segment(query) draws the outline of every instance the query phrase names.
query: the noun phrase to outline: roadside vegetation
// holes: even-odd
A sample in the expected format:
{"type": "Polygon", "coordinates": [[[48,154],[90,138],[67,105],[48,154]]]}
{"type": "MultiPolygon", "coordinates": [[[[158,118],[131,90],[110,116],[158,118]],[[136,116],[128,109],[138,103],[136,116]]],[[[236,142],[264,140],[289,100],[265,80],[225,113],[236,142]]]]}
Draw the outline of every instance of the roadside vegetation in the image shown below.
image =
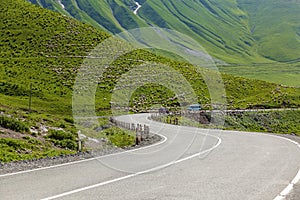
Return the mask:
{"type": "Polygon", "coordinates": [[[11,138],[3,137],[5,138],[0,137],[0,162],[9,162],[19,160],[28,160],[41,158],[58,156],[64,154],[73,154],[77,152],[75,151],[66,150],[58,148],[53,148],[51,143],[46,142],[42,142],[41,140],[31,137],[27,136],[23,136],[22,138],[11,138]]]}
{"type": "Polygon", "coordinates": [[[129,147],[135,145],[135,132],[127,130],[117,127],[111,127],[107,129],[106,129],[101,133],[104,134],[114,146],[121,147],[129,147]]]}
{"type": "MultiPolygon", "coordinates": [[[[5,162],[21,159],[37,158],[62,154],[71,154],[76,152],[78,138],[76,129],[73,123],[72,110],[72,90],[76,74],[83,60],[96,45],[108,38],[109,34],[77,21],[71,18],[39,7],[22,0],[3,0],[0,9],[0,44],[1,48],[0,57],[0,124],[5,129],[1,130],[0,139],[1,150],[0,161],[5,162]],[[13,130],[22,134],[17,138],[13,138],[11,132],[6,129],[13,130]],[[29,107],[30,95],[31,97],[31,106],[29,107]]],[[[176,70],[186,78],[192,86],[198,97],[198,104],[210,106],[209,93],[202,76],[196,72],[194,67],[184,62],[168,59],[143,50],[137,50],[116,60],[107,70],[103,77],[99,82],[95,98],[97,115],[106,116],[111,115],[110,106],[111,93],[121,75],[145,61],[160,63],[170,66],[176,70]]],[[[300,107],[300,89],[282,86],[277,84],[237,77],[230,75],[222,74],[229,108],[251,108],[256,107],[261,108],[300,107]]],[[[149,84],[137,89],[133,95],[130,104],[132,113],[146,111],[154,105],[162,105],[175,110],[178,106],[178,100],[174,93],[163,86],[149,84]]],[[[130,145],[132,141],[130,134],[117,128],[110,128],[103,133],[114,145],[120,147],[130,145]]],[[[101,124],[108,123],[108,120],[102,120],[101,124]]]]}
{"type": "Polygon", "coordinates": [[[226,113],[225,118],[224,125],[220,126],[215,126],[214,124],[210,124],[211,120],[211,114],[209,113],[202,112],[190,114],[180,115],[170,114],[172,115],[160,115],[152,117],[154,120],[176,125],[189,126],[204,128],[217,128],[227,130],[233,130],[253,132],[261,132],[270,133],[285,134],[296,135],[300,136],[300,110],[279,110],[277,111],[254,111],[248,112],[238,111],[234,111],[226,113]]]}
{"type": "Polygon", "coordinates": [[[289,134],[296,135],[300,136],[300,110],[284,110],[282,111],[270,111],[250,112],[234,113],[230,113],[226,118],[225,125],[225,129],[237,130],[255,132],[265,132],[283,134],[289,134]]]}
{"type": "Polygon", "coordinates": [[[29,132],[29,128],[28,125],[20,121],[13,118],[4,116],[0,116],[0,126],[17,132],[29,132]]]}

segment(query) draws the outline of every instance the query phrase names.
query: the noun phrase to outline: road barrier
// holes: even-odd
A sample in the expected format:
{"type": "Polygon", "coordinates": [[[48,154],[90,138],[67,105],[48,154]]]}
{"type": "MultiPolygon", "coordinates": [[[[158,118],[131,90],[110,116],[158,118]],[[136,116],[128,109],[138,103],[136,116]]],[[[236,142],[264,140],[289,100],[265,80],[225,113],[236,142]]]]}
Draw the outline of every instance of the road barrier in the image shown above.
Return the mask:
{"type": "Polygon", "coordinates": [[[150,134],[150,127],[144,124],[140,124],[130,123],[118,120],[112,117],[110,119],[110,123],[111,123],[116,126],[122,128],[133,131],[137,132],[136,133],[136,145],[138,145],[143,141],[148,138],[149,138],[150,134]]]}

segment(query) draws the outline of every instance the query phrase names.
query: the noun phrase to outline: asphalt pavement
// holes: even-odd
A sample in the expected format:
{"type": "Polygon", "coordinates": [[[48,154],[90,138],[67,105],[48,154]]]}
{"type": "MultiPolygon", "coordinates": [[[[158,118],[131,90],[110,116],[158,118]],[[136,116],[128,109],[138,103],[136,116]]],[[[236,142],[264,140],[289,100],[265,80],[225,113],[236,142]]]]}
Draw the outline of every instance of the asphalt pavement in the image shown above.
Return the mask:
{"type": "Polygon", "coordinates": [[[298,144],[286,139],[276,136],[258,133],[249,133],[234,131],[211,130],[188,127],[174,126],[148,120],[146,114],[122,116],[118,120],[149,125],[152,133],[159,134],[164,138],[161,142],[147,147],[72,163],[13,174],[0,175],[0,199],[97,199],[176,199],[228,199],[232,200],[249,199],[275,199],[289,184],[295,177],[299,170],[300,164],[300,149],[298,144]]]}

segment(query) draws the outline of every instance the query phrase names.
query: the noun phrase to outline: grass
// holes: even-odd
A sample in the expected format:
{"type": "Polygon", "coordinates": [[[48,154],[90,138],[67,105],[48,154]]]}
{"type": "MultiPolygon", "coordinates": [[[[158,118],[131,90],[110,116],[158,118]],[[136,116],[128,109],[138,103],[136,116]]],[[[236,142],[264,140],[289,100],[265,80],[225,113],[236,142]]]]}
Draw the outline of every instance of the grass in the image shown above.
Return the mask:
{"type": "Polygon", "coordinates": [[[299,83],[300,77],[300,64],[298,63],[295,63],[291,64],[275,64],[257,65],[253,65],[223,66],[219,66],[219,70],[224,73],[236,75],[234,76],[240,76],[252,79],[257,79],[275,83],[283,85],[296,87],[300,87],[300,81],[299,83]]]}
{"type": "Polygon", "coordinates": [[[295,86],[299,87],[299,67],[288,64],[291,62],[299,62],[300,43],[300,23],[299,4],[293,1],[287,2],[280,0],[268,0],[264,1],[254,0],[240,0],[236,1],[228,0],[219,0],[209,1],[205,0],[188,2],[182,1],[174,2],[170,0],[161,1],[157,0],[147,1],[139,1],[142,6],[137,16],[132,13],[136,5],[131,0],[123,1],[112,1],[78,0],[76,5],[73,1],[61,1],[67,7],[63,10],[56,0],[48,0],[42,1],[34,0],[30,0],[31,2],[62,13],[92,25],[97,28],[104,29],[112,33],[118,33],[125,30],[149,26],[157,26],[179,31],[191,37],[200,43],[207,51],[211,55],[215,57],[217,63],[229,63],[229,66],[220,67],[221,71],[235,75],[291,86],[295,86]]]}
{"type": "Polygon", "coordinates": [[[209,113],[202,113],[201,116],[203,116],[197,119],[196,120],[195,116],[199,117],[200,114],[196,115],[178,116],[174,115],[154,117],[154,120],[162,121],[168,123],[175,124],[175,119],[178,119],[178,125],[198,127],[205,128],[218,128],[226,130],[235,130],[253,132],[261,132],[283,134],[289,134],[296,135],[300,136],[300,117],[299,119],[300,111],[298,110],[283,110],[281,111],[264,111],[242,112],[231,112],[226,114],[225,119],[224,125],[216,127],[214,124],[209,124],[211,119],[209,113]],[[199,119],[201,119],[200,123],[199,119]]]}
{"type": "Polygon", "coordinates": [[[135,144],[135,132],[119,128],[120,127],[111,127],[101,132],[109,139],[114,146],[115,146],[123,148],[125,147],[132,146],[135,144]]]}
{"type": "Polygon", "coordinates": [[[299,4],[293,1],[288,3],[284,1],[280,0],[255,1],[245,0],[234,1],[230,0],[219,0],[209,1],[205,0],[188,2],[180,1],[175,2],[170,0],[161,1],[157,0],[147,1],[139,1],[142,5],[137,16],[132,13],[135,7],[134,1],[112,1],[78,0],[77,4],[69,1],[61,1],[67,7],[63,10],[55,0],[46,0],[44,4],[36,0],[29,0],[32,2],[53,10],[67,14],[84,22],[90,23],[96,27],[102,27],[111,32],[116,33],[126,30],[148,26],[157,26],[177,30],[190,36],[195,39],[206,48],[209,53],[224,61],[231,63],[264,63],[273,60],[283,62],[291,61],[299,58],[299,21],[300,17],[299,12],[299,4]]]}
{"type": "Polygon", "coordinates": [[[279,0],[268,0],[262,1],[256,0],[252,1],[246,0],[239,0],[241,7],[248,13],[249,17],[249,24],[251,27],[253,35],[257,42],[257,49],[258,53],[269,59],[278,61],[282,62],[286,62],[293,61],[299,59],[299,53],[300,49],[299,40],[299,32],[300,20],[299,22],[300,16],[299,11],[300,7],[299,3],[295,1],[291,2],[287,2],[279,0]]]}
{"type": "Polygon", "coordinates": [[[4,116],[0,116],[0,126],[17,132],[29,132],[29,128],[28,125],[23,122],[20,121],[13,118],[4,116]]]}
{"type": "Polygon", "coordinates": [[[9,162],[19,160],[27,160],[40,158],[47,157],[51,157],[58,156],[64,154],[73,154],[76,152],[74,151],[59,149],[52,148],[51,144],[47,143],[43,143],[39,140],[33,138],[27,137],[22,138],[24,139],[4,138],[0,138],[0,162],[9,162]]]}
{"type": "Polygon", "coordinates": [[[299,114],[300,116],[300,111],[279,111],[265,112],[261,111],[263,112],[258,112],[232,113],[227,116],[225,124],[225,129],[238,130],[244,131],[259,132],[265,132],[283,134],[292,134],[300,136],[300,121],[299,114]]]}
{"type": "MultiPolygon", "coordinates": [[[[77,130],[73,123],[72,108],[72,91],[76,74],[86,55],[98,44],[110,36],[107,33],[77,21],[69,17],[33,5],[22,0],[4,0],[0,9],[0,43],[1,47],[0,58],[0,111],[16,119],[21,119],[29,128],[33,127],[37,128],[41,126],[60,127],[64,129],[66,135],[72,134],[73,137],[56,139],[49,134],[42,139],[52,143],[44,149],[35,149],[33,156],[37,157],[72,152],[76,148],[74,143],[77,138],[77,130]],[[32,83],[32,104],[30,112],[28,107],[30,87],[32,83]],[[73,150],[64,150],[65,146],[73,150]]],[[[197,73],[196,68],[182,61],[176,61],[142,50],[138,50],[122,56],[109,66],[103,76],[99,81],[95,99],[96,103],[96,111],[98,115],[105,116],[111,115],[110,104],[112,92],[123,74],[137,68],[136,66],[149,61],[163,64],[169,66],[184,77],[195,91],[198,103],[210,106],[210,95],[202,75],[197,73]]],[[[300,89],[280,86],[276,84],[222,74],[229,108],[274,107],[300,107],[300,89]]],[[[130,100],[131,112],[141,112],[147,110],[155,105],[163,105],[174,109],[178,108],[178,97],[173,91],[161,84],[147,84],[137,88],[130,100]]],[[[19,159],[29,158],[25,151],[10,150],[5,140],[1,140],[10,155],[19,159]]],[[[110,136],[111,141],[122,141],[125,137],[131,142],[131,138],[123,134],[120,129],[121,136],[110,136]]],[[[28,149],[34,148],[22,140],[22,145],[29,145],[28,149]]],[[[101,125],[107,123],[107,119],[101,120],[101,125]]],[[[153,71],[152,75],[160,75],[153,71]]],[[[208,72],[203,69],[204,74],[208,72]]]]}

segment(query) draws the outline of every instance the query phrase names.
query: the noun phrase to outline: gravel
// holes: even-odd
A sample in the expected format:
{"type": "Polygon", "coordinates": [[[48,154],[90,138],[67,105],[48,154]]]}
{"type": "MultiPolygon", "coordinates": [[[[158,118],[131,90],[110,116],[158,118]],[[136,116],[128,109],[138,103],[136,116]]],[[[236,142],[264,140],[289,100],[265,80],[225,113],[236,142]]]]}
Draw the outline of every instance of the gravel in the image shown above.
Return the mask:
{"type": "Polygon", "coordinates": [[[18,172],[22,171],[29,170],[56,165],[83,160],[91,158],[119,152],[126,150],[128,150],[150,145],[160,141],[162,139],[159,135],[154,135],[146,139],[139,145],[124,148],[120,148],[112,146],[108,146],[104,148],[96,150],[89,151],[83,152],[79,152],[75,154],[69,155],[62,155],[54,157],[48,157],[40,159],[24,160],[20,161],[16,161],[8,163],[0,163],[0,175],[3,174],[18,172]]]}
{"type": "MultiPolygon", "coordinates": [[[[128,147],[124,149],[119,148],[110,146],[110,147],[99,150],[90,151],[84,152],[79,152],[73,155],[63,155],[55,157],[48,157],[40,159],[26,160],[22,161],[18,161],[7,163],[0,163],[0,175],[3,174],[12,173],[21,171],[28,170],[56,165],[66,163],[78,161],[87,159],[104,155],[111,154],[127,150],[138,148],[150,145],[158,142],[162,139],[159,135],[154,135],[149,138],[145,140],[139,145],[128,147]]],[[[286,200],[300,200],[300,182],[294,188],[292,192],[286,197],[286,200]]],[[[300,144],[300,137],[291,135],[280,135],[280,136],[294,140],[300,144]]]]}

